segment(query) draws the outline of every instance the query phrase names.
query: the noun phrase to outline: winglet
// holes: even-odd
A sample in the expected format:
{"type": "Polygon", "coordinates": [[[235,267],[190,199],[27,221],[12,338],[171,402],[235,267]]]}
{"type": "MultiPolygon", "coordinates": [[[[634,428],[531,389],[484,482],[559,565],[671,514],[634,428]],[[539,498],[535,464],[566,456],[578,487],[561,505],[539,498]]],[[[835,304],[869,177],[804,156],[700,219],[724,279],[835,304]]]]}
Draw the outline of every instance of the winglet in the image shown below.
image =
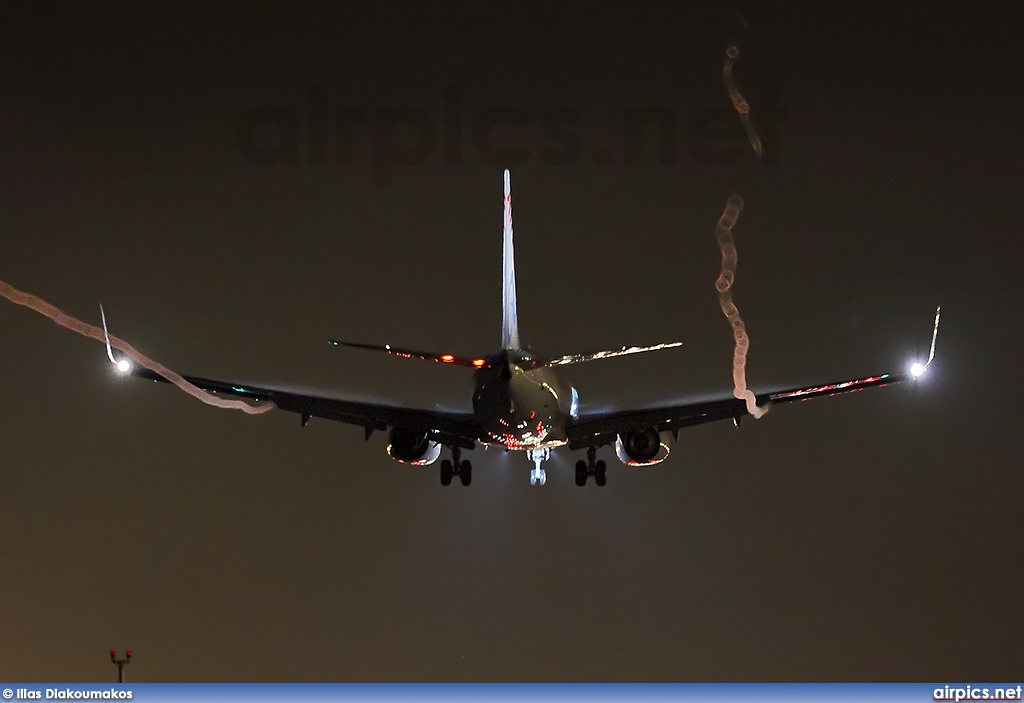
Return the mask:
{"type": "Polygon", "coordinates": [[[929,354],[926,366],[930,365],[934,357],[935,352],[936,342],[940,319],[941,306],[937,306],[934,322],[933,332],[929,354]]]}
{"type": "Polygon", "coordinates": [[[100,304],[101,316],[104,332],[107,355],[110,361],[120,373],[125,374],[131,370],[131,364],[126,358],[118,361],[113,356],[105,315],[102,304],[100,304]]]}
{"type": "Polygon", "coordinates": [[[116,365],[117,363],[113,356],[108,333],[104,310],[102,304],[100,304],[101,316],[104,331],[107,354],[111,363],[116,365]]]}

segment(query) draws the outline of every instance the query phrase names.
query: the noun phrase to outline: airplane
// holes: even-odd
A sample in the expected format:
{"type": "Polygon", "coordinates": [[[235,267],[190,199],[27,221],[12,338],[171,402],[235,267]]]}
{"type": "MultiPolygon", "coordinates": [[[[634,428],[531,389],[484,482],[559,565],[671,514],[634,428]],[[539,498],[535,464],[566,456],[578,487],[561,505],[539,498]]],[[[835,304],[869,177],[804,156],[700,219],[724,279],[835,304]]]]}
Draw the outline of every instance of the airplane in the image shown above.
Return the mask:
{"type": "MultiPolygon", "coordinates": [[[[431,465],[447,447],[452,457],[440,462],[440,483],[448,487],[456,475],[463,486],[472,484],[472,462],[462,458],[462,450],[472,450],[479,444],[511,451],[525,451],[534,468],[530,471],[530,485],[545,485],[547,477],[543,465],[553,449],[586,450],[586,460],[576,461],[574,482],[582,488],[591,477],[597,486],[606,486],[607,465],[596,457],[598,448],[613,444],[616,458],[627,466],[648,466],[661,463],[668,457],[681,429],[699,424],[731,419],[737,427],[748,411],[745,402],[732,396],[715,400],[615,412],[580,413],[578,390],[557,373],[560,367],[589,361],[672,348],[682,345],[676,342],[554,357],[537,354],[522,345],[518,328],[509,170],[504,171],[503,279],[503,313],[500,349],[483,357],[469,358],[381,345],[330,340],[332,346],[372,350],[403,358],[414,358],[473,369],[475,386],[471,412],[432,410],[351,401],[196,377],[184,377],[187,381],[209,392],[274,404],[278,408],[300,415],[302,428],[314,417],[363,426],[367,441],[375,430],[388,432],[387,454],[400,464],[431,465]]],[[[940,309],[937,309],[928,362],[916,362],[906,371],[756,394],[756,404],[761,407],[891,385],[923,376],[934,357],[940,309]]],[[[154,371],[115,361],[108,348],[110,359],[122,373],[159,382],[168,381],[154,371]]]]}

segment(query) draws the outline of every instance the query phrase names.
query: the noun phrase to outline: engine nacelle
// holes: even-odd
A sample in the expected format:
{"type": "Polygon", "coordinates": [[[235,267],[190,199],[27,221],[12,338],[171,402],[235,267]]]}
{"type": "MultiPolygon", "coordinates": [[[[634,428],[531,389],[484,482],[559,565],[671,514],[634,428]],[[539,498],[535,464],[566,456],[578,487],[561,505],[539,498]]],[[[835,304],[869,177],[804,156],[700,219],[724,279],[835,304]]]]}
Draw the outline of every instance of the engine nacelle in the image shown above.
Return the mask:
{"type": "Polygon", "coordinates": [[[389,456],[401,464],[424,465],[432,464],[439,458],[441,451],[441,445],[436,442],[429,440],[426,433],[419,433],[406,428],[394,427],[389,434],[389,443],[387,450],[389,456]]]}
{"type": "Polygon", "coordinates": [[[631,432],[618,435],[615,444],[615,451],[618,458],[622,463],[631,466],[648,466],[660,463],[667,458],[673,445],[673,436],[671,432],[659,432],[654,428],[649,428],[641,432],[631,432]]]}

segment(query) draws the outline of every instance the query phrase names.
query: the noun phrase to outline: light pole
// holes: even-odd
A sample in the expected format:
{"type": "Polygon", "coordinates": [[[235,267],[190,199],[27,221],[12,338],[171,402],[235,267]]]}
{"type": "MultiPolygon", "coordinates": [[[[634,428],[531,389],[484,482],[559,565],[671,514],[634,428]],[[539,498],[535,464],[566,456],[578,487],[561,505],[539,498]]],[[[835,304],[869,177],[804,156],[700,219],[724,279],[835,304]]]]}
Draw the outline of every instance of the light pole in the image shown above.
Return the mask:
{"type": "Polygon", "coordinates": [[[131,650],[126,650],[126,657],[118,660],[116,650],[110,649],[110,655],[112,663],[116,664],[118,668],[118,683],[123,684],[123,666],[128,663],[130,663],[130,659],[132,656],[131,650]]]}

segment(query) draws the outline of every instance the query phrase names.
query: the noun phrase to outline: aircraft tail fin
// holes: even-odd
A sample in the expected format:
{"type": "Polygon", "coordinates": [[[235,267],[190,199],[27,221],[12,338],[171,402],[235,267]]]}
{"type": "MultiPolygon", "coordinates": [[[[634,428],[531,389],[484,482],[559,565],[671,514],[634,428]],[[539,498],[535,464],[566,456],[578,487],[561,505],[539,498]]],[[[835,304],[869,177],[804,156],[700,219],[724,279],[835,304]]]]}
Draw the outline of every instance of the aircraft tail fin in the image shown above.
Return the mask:
{"type": "Polygon", "coordinates": [[[509,170],[504,171],[504,208],[503,253],[502,348],[506,350],[517,350],[521,348],[518,328],[515,271],[510,184],[510,177],[509,170]]]}

